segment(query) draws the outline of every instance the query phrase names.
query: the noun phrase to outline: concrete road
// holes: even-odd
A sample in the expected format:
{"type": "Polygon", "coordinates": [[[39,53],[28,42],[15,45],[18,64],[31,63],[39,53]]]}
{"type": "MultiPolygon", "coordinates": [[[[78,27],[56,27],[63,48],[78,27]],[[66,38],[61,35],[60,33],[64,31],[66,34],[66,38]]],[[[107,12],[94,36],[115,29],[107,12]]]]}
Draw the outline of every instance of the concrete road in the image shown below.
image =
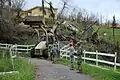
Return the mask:
{"type": "Polygon", "coordinates": [[[77,73],[74,71],[69,70],[69,67],[63,65],[57,64],[53,64],[49,61],[38,59],[31,59],[31,61],[30,59],[31,63],[35,65],[36,71],[36,80],[92,80],[92,78],[83,74],[77,73]]]}

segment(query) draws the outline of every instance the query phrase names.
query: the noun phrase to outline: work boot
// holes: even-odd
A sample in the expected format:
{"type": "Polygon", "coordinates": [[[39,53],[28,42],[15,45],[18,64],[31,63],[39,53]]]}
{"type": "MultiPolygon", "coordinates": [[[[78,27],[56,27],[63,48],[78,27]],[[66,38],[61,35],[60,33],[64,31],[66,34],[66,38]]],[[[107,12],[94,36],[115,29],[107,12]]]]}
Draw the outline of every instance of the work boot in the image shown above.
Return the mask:
{"type": "Polygon", "coordinates": [[[82,73],[82,70],[81,69],[77,69],[77,73],[82,73]]]}
{"type": "Polygon", "coordinates": [[[53,65],[54,64],[54,60],[52,60],[53,65]]]}
{"type": "Polygon", "coordinates": [[[57,64],[54,62],[52,62],[52,64],[57,64]]]}
{"type": "Polygon", "coordinates": [[[70,70],[74,70],[72,67],[70,70]]]}
{"type": "Polygon", "coordinates": [[[70,70],[74,70],[74,68],[70,68],[70,70]]]}

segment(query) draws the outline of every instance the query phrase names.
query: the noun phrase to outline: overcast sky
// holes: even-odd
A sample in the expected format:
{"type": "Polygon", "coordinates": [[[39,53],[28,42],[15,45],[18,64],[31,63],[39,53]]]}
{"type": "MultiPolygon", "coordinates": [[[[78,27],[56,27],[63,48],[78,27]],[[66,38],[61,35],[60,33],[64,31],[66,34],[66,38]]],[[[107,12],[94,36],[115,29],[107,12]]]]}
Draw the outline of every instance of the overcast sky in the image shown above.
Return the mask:
{"type": "MultiPolygon", "coordinates": [[[[109,17],[107,18],[112,19],[112,17],[115,13],[116,17],[116,19],[120,20],[120,0],[68,0],[70,5],[73,6],[74,6],[85,9],[91,12],[95,13],[99,12],[97,13],[104,14],[102,15],[109,17]]],[[[25,7],[24,6],[24,10],[30,9],[31,8],[35,6],[40,6],[41,4],[41,0],[27,0],[27,3],[25,7]]],[[[59,8],[62,4],[60,0],[51,0],[53,2],[53,6],[59,8]]],[[[49,0],[45,0],[48,1],[49,1],[49,0]]]]}

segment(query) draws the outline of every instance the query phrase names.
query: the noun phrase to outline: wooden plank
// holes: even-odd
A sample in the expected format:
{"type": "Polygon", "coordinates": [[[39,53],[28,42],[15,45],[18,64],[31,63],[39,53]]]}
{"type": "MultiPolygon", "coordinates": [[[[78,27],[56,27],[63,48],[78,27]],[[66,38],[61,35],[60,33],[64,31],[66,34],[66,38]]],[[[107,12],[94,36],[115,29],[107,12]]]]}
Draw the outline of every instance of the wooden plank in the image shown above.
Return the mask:
{"type": "Polygon", "coordinates": [[[4,44],[0,43],[0,46],[9,46],[13,44],[4,44]]]}
{"type": "Polygon", "coordinates": [[[96,61],[96,59],[90,58],[88,58],[82,57],[82,59],[93,61],[96,61]]]}
{"type": "Polygon", "coordinates": [[[62,52],[69,52],[71,51],[63,50],[59,50],[62,52]]]}
{"type": "Polygon", "coordinates": [[[106,61],[102,60],[98,60],[98,62],[104,63],[107,64],[114,65],[114,62],[106,61]]]}
{"type": "Polygon", "coordinates": [[[17,47],[32,47],[36,45],[34,45],[17,45],[17,47]]]}
{"type": "Polygon", "coordinates": [[[62,57],[71,57],[67,55],[66,55],[62,55],[62,57]]]}
{"type": "Polygon", "coordinates": [[[74,56],[74,58],[77,58],[77,56],[74,56]]]}
{"type": "Polygon", "coordinates": [[[0,43],[1,46],[5,46],[10,44],[4,44],[0,43]]]}
{"type": "Polygon", "coordinates": [[[16,55],[15,55],[13,56],[12,57],[12,58],[16,58],[16,55]]]}
{"type": "Polygon", "coordinates": [[[17,48],[17,51],[30,51],[32,49],[23,49],[17,48]]]}
{"type": "Polygon", "coordinates": [[[15,74],[20,72],[16,71],[11,71],[9,72],[0,72],[0,75],[11,74],[15,74]]]}
{"type": "Polygon", "coordinates": [[[115,57],[115,54],[111,54],[103,53],[96,53],[99,55],[106,56],[115,57]]]}
{"type": "Polygon", "coordinates": [[[63,49],[67,47],[69,47],[69,45],[65,45],[65,46],[60,49],[63,49]]]}
{"type": "MultiPolygon", "coordinates": [[[[98,55],[106,56],[115,57],[115,54],[111,54],[105,53],[97,53],[98,55]]],[[[85,51],[86,54],[97,54],[95,53],[97,52],[89,52],[85,51]]]]}
{"type": "Polygon", "coordinates": [[[96,61],[107,64],[114,65],[114,63],[112,62],[101,60],[97,60],[92,58],[88,58],[82,57],[82,59],[90,60],[91,61],[95,61],[96,63],[96,61]]]}
{"type": "Polygon", "coordinates": [[[120,67],[120,63],[115,63],[117,64],[115,65],[120,67]]]}
{"type": "Polygon", "coordinates": [[[89,54],[96,54],[96,52],[89,52],[85,51],[84,53],[89,54]]]}
{"type": "Polygon", "coordinates": [[[5,47],[2,47],[0,46],[1,49],[9,49],[5,47]]]}

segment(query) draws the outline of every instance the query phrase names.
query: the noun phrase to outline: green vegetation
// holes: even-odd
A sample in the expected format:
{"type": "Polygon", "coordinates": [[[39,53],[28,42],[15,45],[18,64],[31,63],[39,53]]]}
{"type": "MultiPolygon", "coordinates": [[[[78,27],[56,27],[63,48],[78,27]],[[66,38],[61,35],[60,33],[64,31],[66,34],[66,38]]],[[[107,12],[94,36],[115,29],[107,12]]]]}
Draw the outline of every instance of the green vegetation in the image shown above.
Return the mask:
{"type": "MultiPolygon", "coordinates": [[[[19,71],[19,73],[14,74],[10,74],[0,75],[0,80],[34,80],[34,69],[32,65],[28,63],[28,61],[24,59],[20,60],[22,59],[15,59],[14,61],[15,67],[15,71],[19,71]]],[[[0,72],[7,71],[11,71],[12,69],[13,71],[11,62],[9,58],[2,58],[4,59],[0,58],[0,72]]]]}
{"type": "MultiPolygon", "coordinates": [[[[113,72],[112,70],[106,70],[96,67],[85,64],[82,64],[82,72],[89,75],[93,77],[93,80],[120,80],[120,73],[113,72]]],[[[69,64],[70,64],[68,60],[65,60],[57,59],[57,63],[69,66],[69,64]]],[[[77,64],[75,62],[75,68],[77,68],[77,64]]]]}
{"type": "MultiPolygon", "coordinates": [[[[100,35],[101,36],[105,35],[104,34],[105,32],[106,34],[106,36],[104,38],[104,39],[109,40],[112,42],[113,38],[113,28],[105,27],[101,27],[98,31],[98,32],[100,35]]],[[[120,43],[120,29],[116,29],[114,30],[115,32],[115,41],[117,42],[118,41],[120,43]]],[[[98,29],[98,26],[95,26],[93,27],[95,31],[98,29]]],[[[120,44],[119,44],[119,45],[120,45],[120,44]]]]}
{"type": "Polygon", "coordinates": [[[6,57],[4,59],[0,58],[0,72],[12,71],[13,69],[12,68],[12,64],[10,59],[6,57]]]}
{"type": "Polygon", "coordinates": [[[89,75],[94,77],[94,80],[119,80],[120,78],[120,73],[113,72],[112,70],[106,70],[99,68],[87,65],[88,64],[85,64],[81,67],[83,68],[83,72],[87,74],[89,74],[89,75]]]}

